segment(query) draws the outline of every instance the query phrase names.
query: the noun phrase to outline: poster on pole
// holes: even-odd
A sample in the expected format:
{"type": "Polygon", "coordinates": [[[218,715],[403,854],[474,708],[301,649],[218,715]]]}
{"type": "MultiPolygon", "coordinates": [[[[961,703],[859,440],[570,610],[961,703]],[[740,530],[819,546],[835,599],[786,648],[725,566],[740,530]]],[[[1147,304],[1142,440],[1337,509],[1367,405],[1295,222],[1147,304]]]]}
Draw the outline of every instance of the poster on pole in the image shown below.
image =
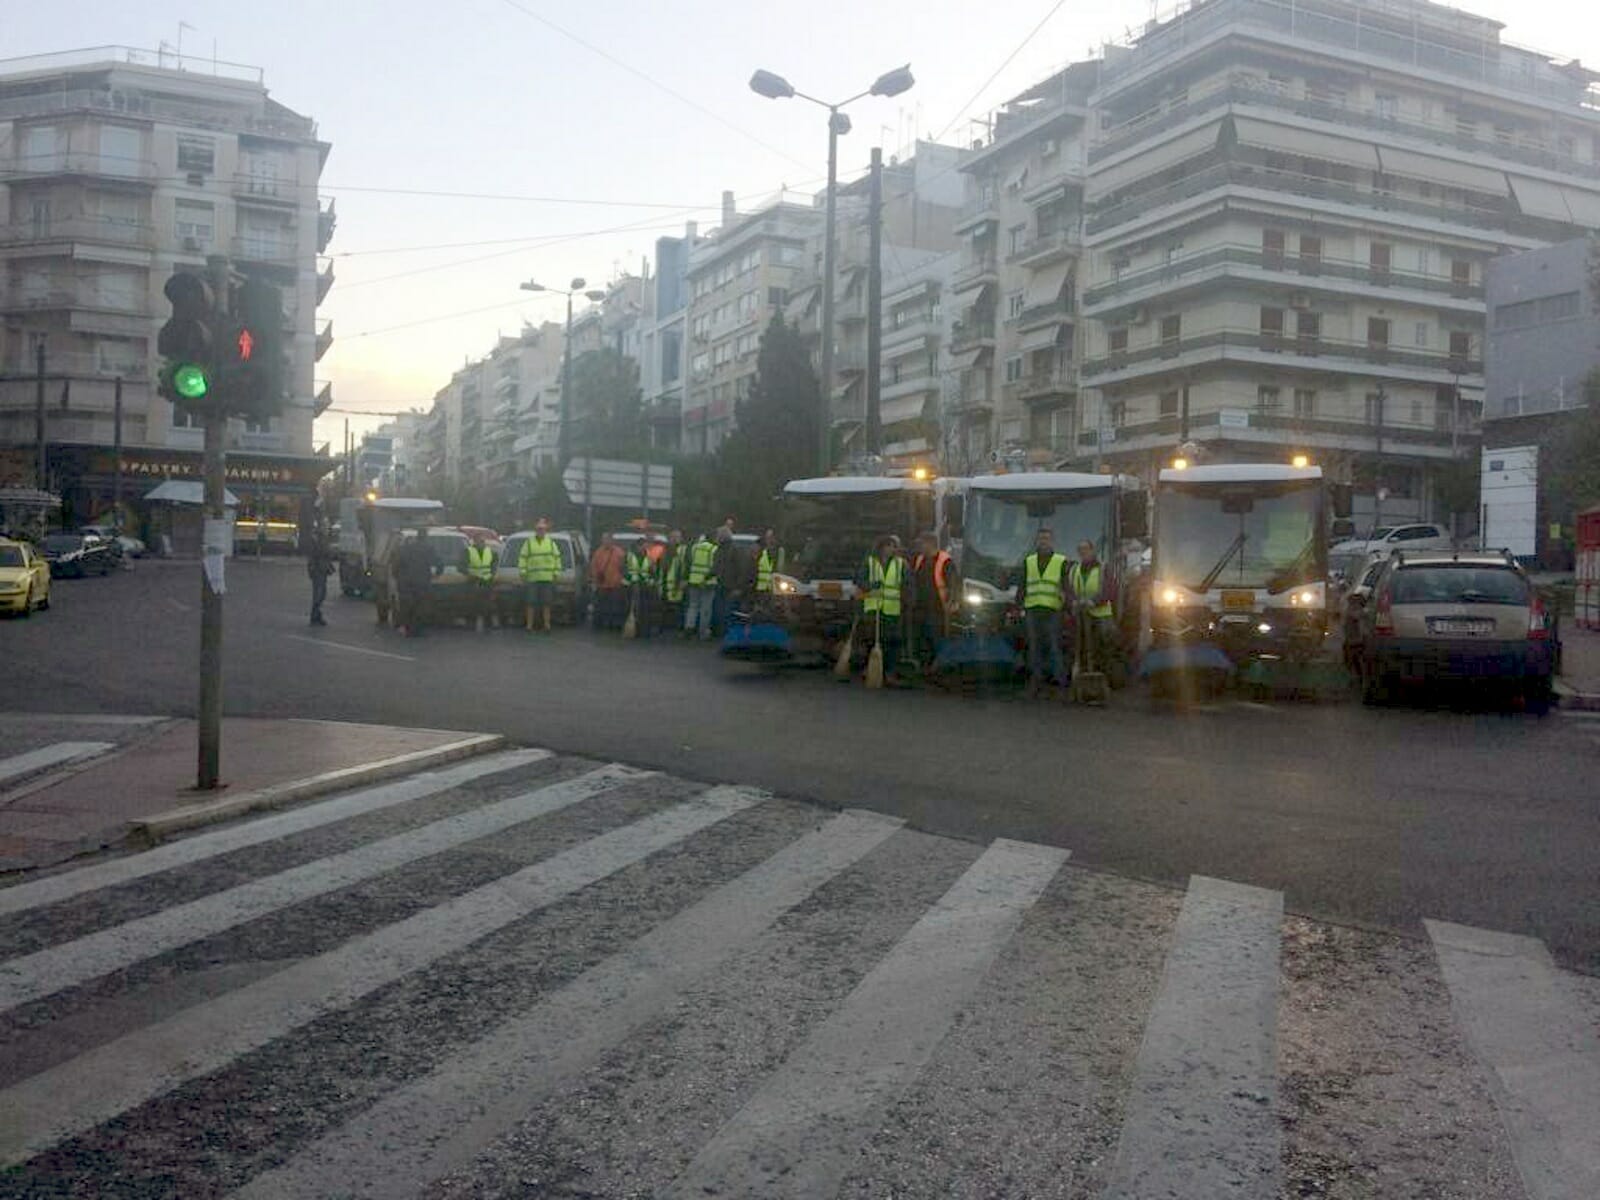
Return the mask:
{"type": "Polygon", "coordinates": [[[642,513],[667,513],[672,507],[673,467],[666,465],[578,457],[571,460],[561,476],[568,499],[575,504],[636,510],[642,513]]]}

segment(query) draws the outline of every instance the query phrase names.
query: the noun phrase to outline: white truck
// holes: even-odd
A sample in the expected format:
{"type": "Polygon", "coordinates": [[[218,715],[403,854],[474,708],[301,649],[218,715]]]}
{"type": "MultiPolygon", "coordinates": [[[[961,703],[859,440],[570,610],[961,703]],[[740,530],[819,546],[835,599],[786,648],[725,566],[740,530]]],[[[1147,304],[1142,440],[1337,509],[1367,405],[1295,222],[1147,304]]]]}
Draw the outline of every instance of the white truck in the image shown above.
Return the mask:
{"type": "Polygon", "coordinates": [[[438,500],[417,498],[385,497],[370,499],[362,497],[347,497],[340,500],[339,532],[337,546],[340,586],[346,596],[370,595],[373,590],[372,573],[374,562],[389,535],[400,529],[415,525],[436,525],[444,522],[444,505],[438,500]]]}

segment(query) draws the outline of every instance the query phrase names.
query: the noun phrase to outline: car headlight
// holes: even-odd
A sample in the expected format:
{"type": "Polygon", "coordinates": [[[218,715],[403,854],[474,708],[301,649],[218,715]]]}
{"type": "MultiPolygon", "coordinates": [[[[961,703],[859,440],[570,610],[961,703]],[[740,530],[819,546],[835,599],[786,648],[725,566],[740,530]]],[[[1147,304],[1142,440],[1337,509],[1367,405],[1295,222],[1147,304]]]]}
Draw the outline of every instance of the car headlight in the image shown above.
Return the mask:
{"type": "Polygon", "coordinates": [[[777,593],[784,594],[794,594],[797,590],[797,584],[793,579],[781,576],[774,577],[774,589],[777,593]]]}
{"type": "Polygon", "coordinates": [[[1326,583],[1319,582],[1314,584],[1297,586],[1289,594],[1289,601],[1292,607],[1306,609],[1325,606],[1326,600],[1326,583]]]}
{"type": "Polygon", "coordinates": [[[970,590],[964,593],[964,603],[969,606],[977,607],[982,606],[985,602],[985,598],[982,593],[974,590],[970,590]]]}
{"type": "Polygon", "coordinates": [[[1153,594],[1157,604],[1164,607],[1176,607],[1183,599],[1183,592],[1174,586],[1157,583],[1153,585],[1153,594]]]}

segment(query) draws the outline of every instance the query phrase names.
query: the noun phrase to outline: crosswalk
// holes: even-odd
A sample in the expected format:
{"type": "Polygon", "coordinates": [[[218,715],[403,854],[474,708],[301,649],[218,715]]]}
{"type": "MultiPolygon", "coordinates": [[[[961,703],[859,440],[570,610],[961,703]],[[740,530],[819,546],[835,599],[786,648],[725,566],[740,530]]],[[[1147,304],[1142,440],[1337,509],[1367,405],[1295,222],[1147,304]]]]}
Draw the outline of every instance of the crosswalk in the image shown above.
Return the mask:
{"type": "Polygon", "coordinates": [[[1127,1200],[1421,1195],[1560,1200],[1600,1197],[1600,1005],[1533,940],[1431,920],[1421,941],[1286,917],[1280,893],[1197,876],[1183,893],[1074,868],[1067,849],[999,839],[982,846],[927,835],[874,812],[827,812],[757,791],[525,749],[502,752],[0,890],[0,1196],[149,1195],[245,1197],[718,1196],[1094,1196],[1127,1200]]]}

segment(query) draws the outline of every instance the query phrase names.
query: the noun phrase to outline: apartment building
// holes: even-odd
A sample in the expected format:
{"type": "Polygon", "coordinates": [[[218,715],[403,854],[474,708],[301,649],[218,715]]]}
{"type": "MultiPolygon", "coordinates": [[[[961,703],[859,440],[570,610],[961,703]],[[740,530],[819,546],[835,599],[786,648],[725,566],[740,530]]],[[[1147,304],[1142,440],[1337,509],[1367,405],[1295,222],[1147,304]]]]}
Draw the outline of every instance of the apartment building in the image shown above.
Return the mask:
{"type": "Polygon", "coordinates": [[[699,241],[696,223],[688,222],[683,236],[656,239],[654,273],[644,282],[640,338],[640,380],[645,416],[652,447],[664,450],[678,450],[681,440],[687,335],[688,269],[690,253],[699,241]]]}
{"type": "Polygon", "coordinates": [[[419,436],[426,414],[420,411],[412,411],[385,422],[372,432],[363,436],[359,445],[356,458],[357,478],[363,486],[376,488],[386,494],[406,495],[413,485],[419,457],[419,436]]]}
{"type": "Polygon", "coordinates": [[[120,439],[124,499],[134,502],[165,479],[199,479],[203,430],[156,394],[156,334],[169,313],[162,286],[177,266],[203,267],[208,255],[227,254],[236,270],[281,287],[290,361],[288,410],[265,424],[232,423],[228,432],[228,480],[241,499],[241,516],[299,521],[330,461],[312,453],[312,420],[331,403],[331,387],[316,381],[316,365],[332,343],[332,328],[316,314],[334,280],[331,266],[318,261],[334,230],[334,207],[316,193],[329,148],[312,121],[271,99],[259,69],[116,46],[0,61],[0,370],[10,382],[0,388],[0,477],[33,480],[34,390],[16,381],[35,373],[43,350],[49,402],[46,407],[47,486],[63,494],[68,521],[88,521],[110,507],[120,439]]]}
{"type": "Polygon", "coordinates": [[[1356,485],[1357,517],[1441,518],[1440,483],[1458,457],[1476,457],[1484,382],[1485,266],[1496,255],[1560,242],[1600,222],[1600,97],[1594,72],[1504,42],[1499,23],[1422,0],[1331,0],[1312,9],[1291,0],[1209,0],[1149,26],[1127,45],[1107,47],[1093,95],[1084,238],[1089,267],[1082,295],[1089,339],[1079,378],[1092,399],[1077,430],[1076,458],[1148,473],[1185,441],[1216,458],[1281,460],[1303,451],[1356,485]]]}
{"type": "Polygon", "coordinates": [[[1045,465],[1070,456],[1079,415],[1077,367],[1082,339],[1078,301],[1088,137],[1091,129],[1089,97],[1099,78],[1100,62],[1075,63],[1008,101],[992,117],[989,130],[964,157],[960,169],[967,179],[967,203],[954,228],[962,243],[962,260],[949,287],[956,316],[951,335],[951,367],[944,394],[944,468],[952,472],[977,471],[1001,456],[1045,465]]]}
{"type": "Polygon", "coordinates": [[[807,239],[823,225],[821,209],[780,198],[749,215],[736,213],[732,193],[723,193],[722,225],[689,249],[686,276],[688,291],[686,313],[688,368],[683,397],[680,448],[692,453],[710,453],[734,428],[736,402],[746,394],[755,376],[760,337],[775,312],[783,311],[798,278],[806,271],[807,239]]]}

